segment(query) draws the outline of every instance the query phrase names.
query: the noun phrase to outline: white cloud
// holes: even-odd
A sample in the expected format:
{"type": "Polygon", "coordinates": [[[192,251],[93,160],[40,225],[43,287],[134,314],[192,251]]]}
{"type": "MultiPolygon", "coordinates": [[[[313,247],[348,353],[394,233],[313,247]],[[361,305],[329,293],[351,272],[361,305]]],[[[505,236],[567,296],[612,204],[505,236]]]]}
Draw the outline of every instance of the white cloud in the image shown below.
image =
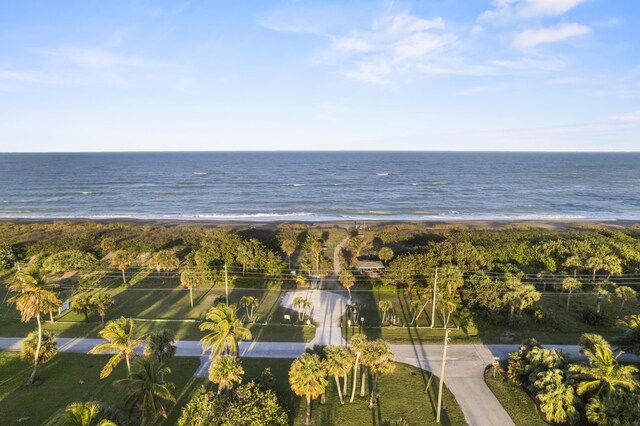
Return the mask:
{"type": "Polygon", "coordinates": [[[517,34],[512,43],[512,47],[520,49],[525,49],[535,47],[539,45],[559,42],[588,34],[592,31],[588,26],[574,23],[565,23],[549,27],[539,27],[526,29],[517,34]]]}
{"type": "Polygon", "coordinates": [[[632,112],[626,114],[618,115],[613,117],[613,120],[621,123],[632,124],[636,124],[636,123],[640,124],[640,110],[632,112]]]}
{"type": "Polygon", "coordinates": [[[157,64],[157,62],[143,58],[132,56],[123,55],[99,48],[89,48],[64,46],[49,52],[49,56],[55,59],[69,62],[80,67],[98,70],[106,69],[116,67],[132,67],[147,66],[157,64]]]}
{"type": "Polygon", "coordinates": [[[455,49],[458,39],[456,35],[445,30],[446,25],[442,18],[424,19],[404,12],[374,20],[368,29],[356,29],[346,34],[330,35],[331,46],[318,54],[315,59],[321,63],[335,65],[342,69],[340,73],[352,79],[373,83],[389,83],[395,78],[394,74],[406,71],[420,71],[422,66],[440,61],[445,54],[455,49]]]}
{"type": "Polygon", "coordinates": [[[524,20],[545,17],[555,17],[563,15],[586,1],[587,0],[493,0],[494,8],[486,11],[481,14],[479,18],[481,20],[492,21],[498,23],[507,23],[516,20],[524,20]]]}
{"type": "Polygon", "coordinates": [[[5,81],[18,82],[22,83],[29,82],[34,82],[38,80],[35,74],[31,72],[17,71],[4,69],[0,69],[0,80],[5,81]]]}
{"type": "Polygon", "coordinates": [[[564,14],[570,10],[585,2],[587,0],[522,0],[518,6],[518,11],[521,16],[526,17],[549,16],[559,16],[564,14]]]}

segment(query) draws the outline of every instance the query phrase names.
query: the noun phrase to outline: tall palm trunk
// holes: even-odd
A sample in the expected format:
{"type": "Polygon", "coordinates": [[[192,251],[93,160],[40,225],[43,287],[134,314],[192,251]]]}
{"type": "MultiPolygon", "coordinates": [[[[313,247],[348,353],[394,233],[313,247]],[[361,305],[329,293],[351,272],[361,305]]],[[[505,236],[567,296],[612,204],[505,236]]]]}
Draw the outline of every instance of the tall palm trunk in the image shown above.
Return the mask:
{"type": "Polygon", "coordinates": [[[571,292],[569,292],[567,298],[566,308],[566,312],[570,312],[569,311],[570,304],[571,292]]]}
{"type": "Polygon", "coordinates": [[[291,256],[292,255],[288,254],[288,259],[289,271],[291,268],[291,256]]]}
{"type": "Polygon", "coordinates": [[[353,403],[356,391],[357,385],[358,368],[359,364],[360,353],[357,353],[353,372],[353,379],[352,390],[350,399],[349,403],[353,403]]]}
{"type": "Polygon", "coordinates": [[[49,312],[50,320],[51,323],[54,323],[53,313],[51,312],[53,312],[50,308],[49,312]]]}
{"type": "Polygon", "coordinates": [[[190,286],[189,290],[190,296],[190,300],[191,308],[193,308],[193,296],[192,289],[190,286]]]}
{"type": "Polygon", "coordinates": [[[36,379],[38,366],[39,366],[39,360],[41,348],[42,338],[42,326],[39,312],[36,316],[38,327],[38,339],[34,356],[34,365],[31,376],[27,382],[27,386],[28,385],[34,384],[36,379]]]}
{"type": "Polygon", "coordinates": [[[308,426],[312,423],[310,421],[311,409],[311,399],[309,395],[307,395],[307,411],[306,416],[305,425],[308,426]]]}
{"type": "Polygon", "coordinates": [[[363,397],[365,396],[365,392],[366,374],[366,369],[363,365],[363,367],[361,367],[362,372],[361,379],[361,383],[360,396],[363,397]]]}
{"type": "Polygon", "coordinates": [[[514,315],[515,307],[513,304],[510,308],[509,317],[509,324],[511,325],[513,323],[513,319],[514,315]]]}
{"type": "Polygon", "coordinates": [[[125,269],[124,267],[121,271],[122,274],[123,284],[126,284],[126,280],[125,269]]]}
{"type": "Polygon", "coordinates": [[[348,373],[345,373],[343,376],[343,387],[342,391],[343,397],[346,397],[347,393],[347,389],[348,373]]]}
{"type": "Polygon", "coordinates": [[[127,352],[125,355],[126,364],[127,364],[128,373],[129,375],[131,374],[131,370],[129,354],[127,352]]]}
{"type": "Polygon", "coordinates": [[[369,406],[370,409],[374,408],[377,398],[377,383],[378,375],[374,374],[372,378],[372,386],[371,395],[370,399],[369,406]]]}
{"type": "Polygon", "coordinates": [[[344,405],[344,400],[343,395],[340,384],[339,377],[336,373],[334,376],[337,387],[337,389],[341,405],[344,405]]]}

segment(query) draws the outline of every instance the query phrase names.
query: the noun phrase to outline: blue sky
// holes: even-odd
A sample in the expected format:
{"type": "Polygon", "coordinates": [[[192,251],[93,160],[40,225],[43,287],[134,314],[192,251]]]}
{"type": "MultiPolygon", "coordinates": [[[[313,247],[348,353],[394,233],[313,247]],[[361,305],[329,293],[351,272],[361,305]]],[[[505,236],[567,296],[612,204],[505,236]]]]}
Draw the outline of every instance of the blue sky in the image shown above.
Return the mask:
{"type": "Polygon", "coordinates": [[[245,150],[448,150],[639,151],[640,145],[640,2],[633,0],[598,0],[282,1],[0,1],[0,151],[245,150]]]}

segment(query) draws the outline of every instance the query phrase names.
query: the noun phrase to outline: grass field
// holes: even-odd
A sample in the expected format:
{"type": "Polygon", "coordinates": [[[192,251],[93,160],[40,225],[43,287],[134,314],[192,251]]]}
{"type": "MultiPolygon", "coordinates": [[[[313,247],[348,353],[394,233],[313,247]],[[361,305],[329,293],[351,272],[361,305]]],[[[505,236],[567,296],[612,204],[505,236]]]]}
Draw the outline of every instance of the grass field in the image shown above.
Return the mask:
{"type": "MultiPolygon", "coordinates": [[[[588,325],[581,320],[581,311],[586,308],[595,309],[596,297],[589,293],[573,294],[570,312],[565,311],[566,295],[544,295],[539,303],[545,315],[545,321],[536,322],[530,313],[517,317],[513,326],[505,324],[504,317],[500,322],[492,321],[483,314],[473,313],[474,324],[466,329],[462,328],[452,331],[452,343],[519,343],[531,337],[548,344],[576,344],[583,333],[596,333],[608,338],[617,335],[616,321],[625,315],[640,311],[640,302],[628,301],[623,310],[615,298],[609,303],[603,303],[604,321],[602,325],[588,325]]],[[[116,302],[107,318],[128,317],[136,319],[139,332],[145,333],[162,328],[174,329],[178,339],[198,340],[203,336],[197,327],[209,308],[224,299],[224,288],[219,286],[194,289],[194,308],[190,306],[188,290],[180,285],[178,279],[171,274],[151,279],[141,271],[131,277],[132,286],[125,287],[116,279],[112,280],[109,288],[92,291],[109,291],[116,302]]],[[[443,334],[440,316],[436,313],[434,330],[427,327],[431,324],[431,306],[427,307],[416,323],[421,327],[410,326],[411,316],[408,307],[409,298],[400,290],[390,287],[374,286],[366,282],[353,286],[353,298],[360,306],[360,316],[365,318],[365,333],[371,338],[382,338],[394,343],[432,343],[441,341],[443,334]],[[377,306],[382,299],[391,302],[392,312],[396,319],[396,325],[381,324],[382,314],[377,306]]],[[[241,297],[250,295],[259,299],[260,303],[255,312],[255,324],[249,324],[256,341],[310,341],[315,335],[315,328],[293,324],[283,318],[288,314],[295,324],[297,315],[294,311],[280,306],[281,297],[292,289],[270,288],[264,281],[256,288],[243,287],[255,283],[241,277],[233,280],[229,292],[230,303],[239,304],[241,297]]],[[[56,324],[45,323],[45,328],[62,337],[96,337],[102,326],[96,314],[92,315],[87,323],[82,315],[68,310],[55,316],[56,324]]],[[[0,306],[0,336],[25,336],[36,325],[20,323],[18,311],[5,303],[0,306]]],[[[343,333],[347,339],[354,329],[346,330],[346,315],[343,320],[343,333]]],[[[248,321],[244,308],[239,308],[239,316],[248,321]]],[[[452,326],[461,325],[458,317],[454,314],[452,326]]],[[[6,296],[4,288],[0,293],[0,303],[6,296]]]]}
{"type": "Polygon", "coordinates": [[[488,386],[502,405],[517,426],[542,426],[549,425],[540,417],[535,403],[531,398],[524,390],[507,380],[503,375],[504,371],[502,369],[494,375],[492,367],[485,371],[485,380],[488,386]]]}
{"type": "MultiPolygon", "coordinates": [[[[0,353],[0,424],[15,424],[22,418],[22,425],[35,425],[48,424],[57,412],[73,401],[100,400],[117,407],[122,399],[111,382],[123,377],[126,371],[123,365],[119,366],[110,378],[103,380],[98,379],[99,372],[108,357],[96,355],[60,354],[42,368],[42,381],[31,388],[24,385],[31,367],[14,353],[0,353]]],[[[367,398],[356,397],[354,403],[340,406],[335,390],[335,383],[331,380],[327,393],[327,403],[323,405],[315,400],[312,406],[314,425],[377,425],[381,419],[396,420],[401,417],[411,424],[435,424],[434,406],[437,397],[436,378],[431,381],[429,392],[424,391],[430,375],[419,369],[398,363],[395,374],[380,378],[379,383],[381,394],[378,406],[373,410],[368,409],[367,398]]],[[[288,372],[292,359],[244,359],[245,381],[259,377],[264,368],[269,367],[276,378],[276,391],[282,403],[289,410],[292,425],[303,425],[306,409],[305,402],[291,393],[288,384],[288,372]]],[[[175,384],[177,403],[169,412],[168,419],[160,424],[173,425],[179,417],[181,408],[207,380],[191,377],[199,364],[199,357],[175,357],[169,365],[173,371],[167,379],[175,384]]],[[[444,394],[445,409],[442,425],[465,425],[464,418],[453,396],[446,390],[444,394]]]]}
{"type": "MultiPolygon", "coordinates": [[[[111,376],[103,380],[99,380],[99,373],[109,357],[105,355],[90,355],[63,353],[58,355],[42,368],[41,382],[33,387],[24,385],[30,373],[30,365],[21,360],[18,353],[0,353],[0,418],[0,424],[44,425],[60,410],[70,403],[76,401],[99,400],[116,407],[121,404],[121,397],[112,383],[116,380],[125,377],[126,367],[119,365],[111,376]],[[25,419],[19,423],[19,419],[25,419]]],[[[177,357],[169,362],[172,373],[166,378],[175,384],[178,401],[177,407],[182,406],[201,383],[192,377],[199,364],[199,358],[177,357]]],[[[179,409],[175,408],[169,413],[174,417],[179,416],[179,409]]]]}
{"type": "MultiPolygon", "coordinates": [[[[569,312],[566,312],[566,295],[548,294],[543,296],[539,303],[546,318],[542,321],[536,323],[531,314],[525,314],[521,317],[516,316],[514,324],[509,326],[504,319],[499,322],[492,322],[484,314],[472,313],[474,324],[465,329],[461,327],[451,333],[452,343],[519,343],[533,337],[544,343],[553,344],[577,344],[581,335],[585,333],[598,333],[608,339],[621,333],[616,326],[617,320],[625,316],[640,311],[640,303],[636,301],[627,302],[623,309],[619,301],[614,298],[609,302],[603,302],[602,307],[604,318],[602,325],[590,325],[582,322],[581,311],[587,308],[596,309],[596,297],[589,293],[573,294],[569,312]]],[[[409,326],[411,318],[407,308],[407,299],[402,292],[391,288],[375,287],[371,288],[361,288],[353,292],[353,297],[361,306],[360,315],[364,317],[364,332],[371,338],[381,338],[394,343],[431,343],[441,341],[444,333],[439,315],[436,313],[434,329],[430,329],[431,306],[429,305],[417,322],[420,327],[409,326]],[[390,301],[398,321],[396,326],[381,323],[382,314],[377,305],[382,300],[390,301]]],[[[347,338],[359,329],[353,326],[347,331],[346,316],[343,322],[343,335],[347,338]]],[[[452,323],[454,327],[460,325],[460,319],[454,314],[452,323]]]]}
{"type": "MultiPolygon", "coordinates": [[[[208,309],[219,302],[224,301],[225,294],[223,288],[199,288],[194,290],[194,308],[190,307],[189,292],[174,279],[167,279],[163,286],[151,288],[143,282],[129,287],[118,286],[108,290],[94,290],[93,292],[110,291],[115,303],[108,315],[108,319],[123,316],[137,319],[136,323],[139,333],[144,334],[162,328],[173,329],[178,339],[198,340],[204,335],[197,327],[208,309]]],[[[229,292],[229,301],[239,306],[241,297],[249,295],[255,297],[261,301],[254,314],[255,323],[248,325],[252,332],[255,340],[266,341],[310,341],[315,335],[315,328],[295,324],[297,317],[296,312],[280,306],[279,301],[283,294],[291,290],[271,289],[243,289],[232,287],[229,292]],[[284,315],[289,315],[294,323],[284,319],[284,315]]],[[[58,337],[97,337],[102,325],[99,317],[94,313],[87,323],[83,315],[68,310],[59,315],[54,315],[55,323],[48,323],[48,315],[44,316],[45,329],[55,332],[58,337]]],[[[19,322],[19,313],[14,306],[5,305],[0,310],[0,336],[24,336],[35,327],[35,323],[26,324],[19,322]]],[[[243,320],[248,321],[244,307],[239,309],[239,314],[243,320]]]]}

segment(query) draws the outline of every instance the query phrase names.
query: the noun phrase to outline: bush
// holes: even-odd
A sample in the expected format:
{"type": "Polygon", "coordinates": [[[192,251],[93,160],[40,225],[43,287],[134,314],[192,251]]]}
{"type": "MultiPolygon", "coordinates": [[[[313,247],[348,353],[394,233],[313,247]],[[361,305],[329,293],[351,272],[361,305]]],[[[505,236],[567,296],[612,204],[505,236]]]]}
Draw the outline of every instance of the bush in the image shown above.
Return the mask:
{"type": "Polygon", "coordinates": [[[511,381],[526,388],[533,393],[538,391],[535,385],[536,381],[540,378],[540,374],[550,370],[559,369],[565,369],[567,365],[568,359],[567,355],[559,349],[546,349],[541,347],[535,339],[532,339],[520,347],[518,351],[510,354],[508,366],[508,376],[511,381]]]}
{"type": "Polygon", "coordinates": [[[97,259],[90,253],[83,252],[78,250],[69,250],[50,255],[43,263],[43,267],[47,272],[56,273],[61,273],[86,269],[89,269],[97,265],[97,259]]]}
{"type": "Polygon", "coordinates": [[[594,326],[598,326],[603,325],[604,321],[604,314],[600,313],[591,308],[584,308],[581,312],[581,320],[586,324],[594,326]]]}
{"type": "Polygon", "coordinates": [[[285,426],[289,424],[287,413],[280,405],[274,392],[270,390],[263,390],[253,381],[238,388],[234,394],[228,395],[224,394],[218,395],[212,392],[205,392],[203,387],[200,394],[187,403],[178,422],[178,426],[285,426]]]}

